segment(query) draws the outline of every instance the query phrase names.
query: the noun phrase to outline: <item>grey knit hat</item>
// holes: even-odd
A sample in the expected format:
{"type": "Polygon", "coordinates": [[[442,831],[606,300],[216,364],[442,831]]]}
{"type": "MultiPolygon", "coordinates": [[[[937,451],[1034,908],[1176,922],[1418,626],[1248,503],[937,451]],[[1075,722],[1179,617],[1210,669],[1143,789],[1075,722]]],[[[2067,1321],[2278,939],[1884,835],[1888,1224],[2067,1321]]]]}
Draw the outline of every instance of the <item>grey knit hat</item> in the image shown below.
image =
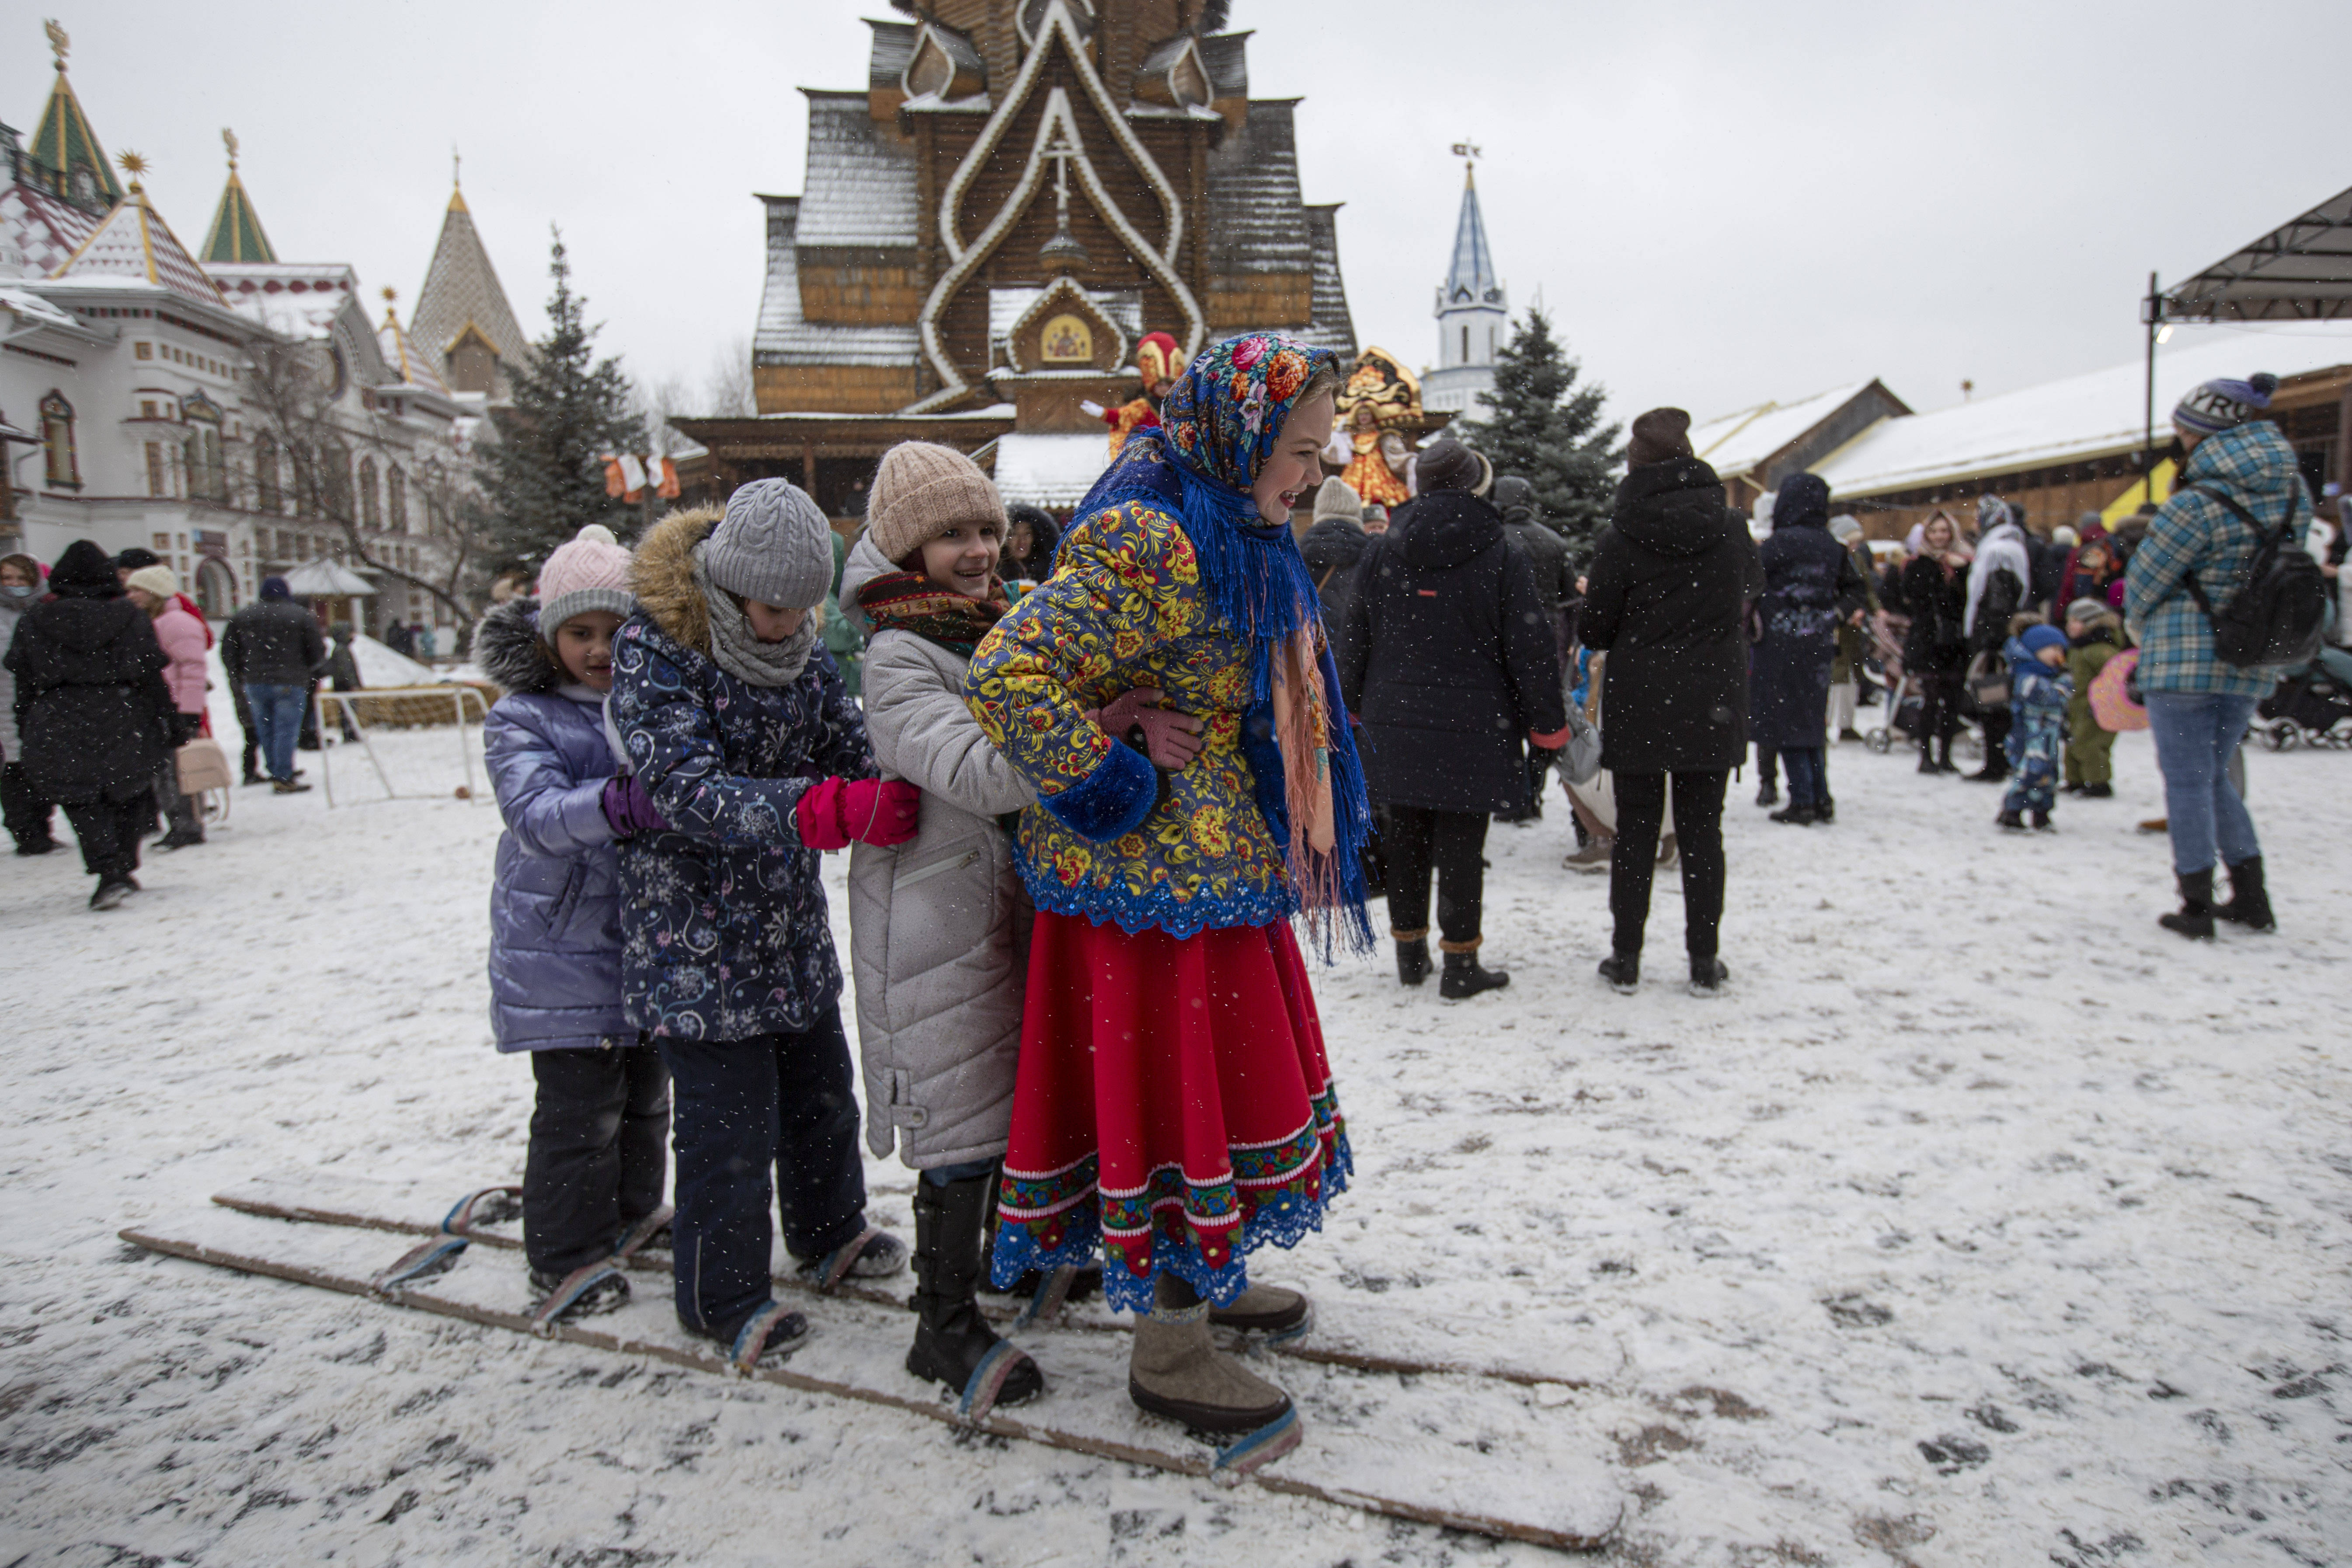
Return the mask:
{"type": "Polygon", "coordinates": [[[810,610],[823,602],[832,586],[834,565],[832,530],[823,512],[801,488],[778,478],[747,483],[730,494],[722,518],[701,548],[706,572],[713,585],[747,599],[779,607],[810,610]]]}
{"type": "Polygon", "coordinates": [[[1361,499],[1355,490],[1337,475],[1323,479],[1315,495],[1312,521],[1319,522],[1335,517],[1359,522],[1363,505],[1361,499]]]}

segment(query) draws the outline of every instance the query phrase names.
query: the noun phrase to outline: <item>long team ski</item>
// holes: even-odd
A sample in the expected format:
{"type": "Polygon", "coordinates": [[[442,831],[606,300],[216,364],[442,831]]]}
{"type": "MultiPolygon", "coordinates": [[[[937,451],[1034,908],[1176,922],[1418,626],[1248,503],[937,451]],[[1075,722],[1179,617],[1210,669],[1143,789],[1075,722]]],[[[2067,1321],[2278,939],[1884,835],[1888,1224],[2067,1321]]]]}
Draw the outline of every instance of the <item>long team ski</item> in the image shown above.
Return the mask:
{"type": "MultiPolygon", "coordinates": [[[[257,1215],[412,1235],[429,1239],[444,1235],[444,1218],[457,1217],[468,1238],[494,1248],[520,1248],[520,1209],[492,1201],[481,1214],[452,1215],[450,1190],[410,1184],[292,1173],[253,1180],[213,1195],[215,1205],[257,1215]]],[[[1545,1365],[1405,1356],[1381,1346],[1373,1334],[1391,1314],[1339,1310],[1318,1300],[1313,1337],[1282,1342],[1262,1341],[1263,1348],[1290,1359],[1364,1373],[1400,1376],[1468,1376],[1489,1379],[1555,1394],[1604,1384],[1622,1369],[1623,1351],[1614,1341],[1580,1341],[1548,1349],[1545,1365]]],[[[1097,1300],[1037,1312],[1035,1303],[982,1298],[982,1311],[998,1324],[1126,1334],[1127,1323],[1097,1300]]],[[[833,1293],[879,1306],[904,1308],[906,1292],[846,1279],[833,1293]]],[[[668,1271],[668,1253],[649,1246],[634,1250],[626,1264],[634,1269],[668,1271]]],[[[812,1289],[779,1252],[776,1284],[790,1290],[812,1289]]]]}
{"type": "MultiPolygon", "coordinates": [[[[1215,1454],[1128,1401],[1125,1337],[1076,1332],[1026,1342],[1048,1376],[1048,1394],[1036,1404],[970,1420],[952,1397],[903,1370],[909,1331],[904,1307],[834,1295],[807,1302],[811,1331],[786,1362],[741,1374],[787,1387],[1066,1450],[1490,1536],[1577,1551],[1603,1545],[1621,1519],[1622,1499],[1596,1437],[1535,1391],[1462,1374],[1394,1377],[1307,1362],[1284,1376],[1299,1418],[1298,1442],[1281,1459],[1255,1469],[1220,1469],[1215,1454]]],[[[441,1248],[431,1269],[395,1276],[401,1226],[266,1217],[222,1205],[175,1221],[126,1228],[122,1239],[173,1257],[619,1354],[646,1357],[717,1375],[739,1375],[720,1349],[689,1338],[677,1324],[666,1291],[644,1291],[617,1310],[582,1321],[539,1321],[517,1302],[520,1271],[495,1255],[441,1248]]]]}

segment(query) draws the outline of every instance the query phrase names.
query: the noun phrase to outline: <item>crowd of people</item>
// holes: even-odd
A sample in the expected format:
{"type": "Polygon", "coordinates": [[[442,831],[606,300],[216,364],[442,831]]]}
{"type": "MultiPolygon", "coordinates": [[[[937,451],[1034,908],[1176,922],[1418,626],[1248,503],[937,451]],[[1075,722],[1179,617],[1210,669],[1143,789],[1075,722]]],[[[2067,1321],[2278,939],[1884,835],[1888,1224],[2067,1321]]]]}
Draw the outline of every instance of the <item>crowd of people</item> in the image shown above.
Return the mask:
{"type": "MultiPolygon", "coordinates": [[[[1926,774],[1953,772],[1952,740],[1974,718],[2007,829],[2048,828],[2059,794],[2110,795],[2110,747],[2085,689],[2128,650],[2165,779],[2183,935],[2273,926],[2254,828],[2226,767],[2265,684],[2226,658],[2200,595],[2250,575],[2264,533],[2302,548],[2312,508],[2259,381],[2207,383],[2177,408],[2182,488],[2155,513],[2043,542],[1997,496],[1979,503],[1972,537],[1938,513],[1883,569],[1818,476],[1786,478],[1760,542],[1670,407],[1636,417],[1609,521],[1581,567],[1538,513],[1533,485],[1450,437],[1414,454],[1412,495],[1391,513],[1324,472],[1341,374],[1330,352],[1260,333],[1220,342],[1173,379],[1066,523],[1004,502],[968,456],[911,441],[882,458],[853,544],[795,485],[768,479],[658,522],[633,550],[591,524],[480,623],[475,657],[504,692],[485,724],[487,761],[503,819],[490,898],[490,1016],[500,1050],[530,1054],[536,1088],[521,1194],[531,1310],[550,1321],[618,1307],[636,1247],[667,1247],[678,1321],[745,1369],[787,1355],[809,1326],[774,1293],[773,1236],[814,1289],[914,1271],[911,1371],[982,1412],[1041,1394],[1049,1371],[994,1333],[978,1293],[1095,1289],[1135,1317],[1129,1397],[1262,1461],[1297,1438],[1289,1397],[1213,1331],[1295,1336],[1312,1324],[1306,1297],[1252,1279],[1250,1256],[1315,1233],[1354,1168],[1305,955],[1375,945],[1369,902],[1384,898],[1399,982],[1462,1001],[1510,984],[1481,962],[1489,824],[1535,818],[1557,768],[1582,844],[1569,864],[1610,872],[1609,986],[1637,990],[1654,877],[1679,864],[1690,991],[1721,991],[1727,790],[1753,751],[1775,823],[1834,825],[1829,761],[1874,673],[1926,774]],[[860,1108],[818,858],[845,848],[865,1104],[860,1108]],[[858,1143],[916,1170],[912,1246],[870,1222],[858,1143]]],[[[5,801],[22,853],[63,805],[107,906],[134,889],[140,839],[161,809],[175,842],[201,840],[168,763],[203,726],[205,628],[163,563],[115,562],[83,542],[55,564],[0,559],[0,630],[11,632],[5,801]]],[[[275,580],[229,624],[221,647],[268,780],[288,793],[309,683],[340,674],[316,619],[275,580]]]]}

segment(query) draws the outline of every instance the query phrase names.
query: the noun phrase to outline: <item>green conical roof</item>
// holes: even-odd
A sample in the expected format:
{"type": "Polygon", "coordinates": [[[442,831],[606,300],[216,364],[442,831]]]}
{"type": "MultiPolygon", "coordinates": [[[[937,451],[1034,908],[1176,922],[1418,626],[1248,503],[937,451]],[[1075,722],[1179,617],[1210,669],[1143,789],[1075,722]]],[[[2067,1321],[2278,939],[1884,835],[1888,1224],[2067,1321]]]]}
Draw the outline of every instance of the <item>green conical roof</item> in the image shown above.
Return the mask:
{"type": "Polygon", "coordinates": [[[65,174],[68,195],[74,192],[76,172],[88,170],[98,205],[110,205],[121,201],[124,194],[73,91],[60,53],[53,89],[37,123],[30,149],[34,157],[65,174]]]}
{"type": "Polygon", "coordinates": [[[227,180],[199,258],[205,264],[278,261],[232,161],[227,180]]]}

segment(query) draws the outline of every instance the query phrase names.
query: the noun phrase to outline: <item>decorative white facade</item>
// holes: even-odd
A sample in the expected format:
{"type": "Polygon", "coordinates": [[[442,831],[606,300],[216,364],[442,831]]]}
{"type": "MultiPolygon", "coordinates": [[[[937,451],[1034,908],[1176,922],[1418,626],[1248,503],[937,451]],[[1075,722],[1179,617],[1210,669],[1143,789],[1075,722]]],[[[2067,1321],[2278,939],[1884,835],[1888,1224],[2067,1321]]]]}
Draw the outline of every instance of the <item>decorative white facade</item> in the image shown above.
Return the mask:
{"type": "Polygon", "coordinates": [[[1448,276],[1436,290],[1433,313],[1438,322],[1438,355],[1433,368],[1424,371],[1421,383],[1424,408],[1463,414],[1493,387],[1496,353],[1508,340],[1508,297],[1496,272],[1475,189],[1474,170],[1465,169],[1465,184],[1448,276]]]}
{"type": "Polygon", "coordinates": [[[142,190],[142,160],[124,155],[127,187],[116,182],[66,79],[60,41],[58,78],[31,148],[0,125],[7,184],[0,188],[0,552],[25,551],[47,563],[81,537],[110,552],[144,546],[170,563],[209,618],[223,618],[256,597],[261,579],[314,561],[338,561],[372,578],[376,593],[339,607],[378,634],[394,618],[435,626],[446,648],[458,615],[399,574],[446,584],[455,550],[450,517],[471,480],[470,444],[482,422],[484,398],[453,392],[390,313],[373,325],[349,266],[276,261],[231,160],[229,184],[200,263],[142,190]],[[296,463],[283,371],[289,363],[314,366],[299,425],[328,450],[323,463],[296,463]]]}

